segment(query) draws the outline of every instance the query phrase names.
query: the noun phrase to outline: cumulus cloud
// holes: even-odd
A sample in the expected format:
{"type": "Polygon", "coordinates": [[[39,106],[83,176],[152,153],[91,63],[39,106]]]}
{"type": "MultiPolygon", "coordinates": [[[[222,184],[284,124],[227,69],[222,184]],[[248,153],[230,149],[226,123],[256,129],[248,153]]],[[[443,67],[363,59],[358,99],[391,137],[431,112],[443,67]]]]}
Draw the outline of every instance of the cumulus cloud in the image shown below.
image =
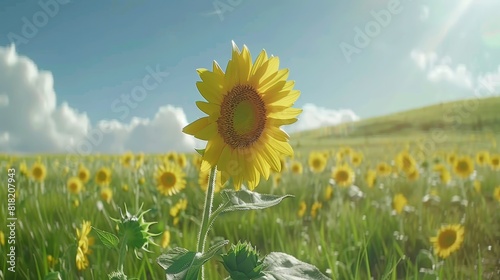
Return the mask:
{"type": "Polygon", "coordinates": [[[355,121],[359,120],[359,118],[353,111],[348,109],[344,109],[334,110],[316,106],[316,105],[308,103],[302,107],[303,111],[299,117],[299,119],[296,123],[284,128],[288,132],[295,132],[329,126],[331,126],[343,123],[355,121]]]}
{"type": "Polygon", "coordinates": [[[476,90],[481,87],[485,87],[489,89],[492,94],[497,93],[500,88],[500,65],[497,72],[490,72],[478,75],[473,74],[472,72],[468,70],[466,65],[462,64],[458,64],[454,66],[451,58],[447,56],[439,58],[437,54],[433,52],[425,52],[417,50],[413,50],[410,54],[410,57],[419,69],[425,72],[428,80],[435,83],[444,83],[452,85],[464,90],[476,90]]]}
{"type": "Polygon", "coordinates": [[[127,150],[149,152],[164,152],[171,149],[182,150],[192,149],[195,140],[181,133],[181,128],[187,124],[186,117],[182,109],[171,106],[161,107],[153,119],[134,119],[128,124],[122,123],[116,120],[102,121],[93,126],[85,112],[79,112],[66,103],[62,103],[58,106],[53,84],[54,80],[51,72],[39,70],[35,63],[27,57],[18,55],[14,46],[4,48],[0,46],[0,120],[0,151],[7,152],[75,152],[80,153],[103,152],[122,152],[127,150]]]}

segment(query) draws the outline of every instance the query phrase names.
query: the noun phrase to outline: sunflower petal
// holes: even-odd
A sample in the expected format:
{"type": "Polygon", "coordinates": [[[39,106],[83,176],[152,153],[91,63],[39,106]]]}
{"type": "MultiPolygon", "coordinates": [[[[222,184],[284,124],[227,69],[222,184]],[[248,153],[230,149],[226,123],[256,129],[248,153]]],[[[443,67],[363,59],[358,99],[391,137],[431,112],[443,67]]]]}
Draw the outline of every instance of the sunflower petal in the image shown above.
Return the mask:
{"type": "Polygon", "coordinates": [[[208,115],[210,115],[217,114],[220,110],[220,105],[214,103],[210,103],[201,101],[196,101],[196,104],[197,106],[200,110],[208,115]]]}
{"type": "Polygon", "coordinates": [[[209,83],[201,82],[197,82],[196,85],[200,93],[208,102],[217,104],[221,104],[222,100],[222,87],[211,86],[209,83]]]}
{"type": "Polygon", "coordinates": [[[190,135],[194,135],[193,136],[201,130],[210,124],[208,117],[204,117],[197,120],[183,128],[183,132],[190,135]]]}

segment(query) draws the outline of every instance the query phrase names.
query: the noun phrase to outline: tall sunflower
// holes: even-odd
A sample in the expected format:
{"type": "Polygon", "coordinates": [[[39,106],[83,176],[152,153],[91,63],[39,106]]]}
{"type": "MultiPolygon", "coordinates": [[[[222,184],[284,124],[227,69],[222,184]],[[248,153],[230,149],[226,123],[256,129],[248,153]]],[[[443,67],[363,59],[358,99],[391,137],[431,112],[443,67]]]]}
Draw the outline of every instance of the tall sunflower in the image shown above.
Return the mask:
{"type": "Polygon", "coordinates": [[[297,174],[299,175],[303,173],[303,167],[301,162],[297,161],[293,161],[291,165],[291,168],[290,168],[293,174],[297,174]]]}
{"type": "Polygon", "coordinates": [[[464,228],[458,224],[452,225],[446,225],[440,228],[436,237],[431,237],[430,240],[433,244],[434,250],[437,255],[443,258],[447,258],[451,254],[459,249],[464,239],[464,228]]]}
{"type": "Polygon", "coordinates": [[[183,171],[177,165],[173,164],[165,164],[157,170],[155,175],[157,183],[157,188],[160,193],[167,196],[171,196],[177,193],[181,190],[185,188],[186,184],[185,175],[183,171]]]}
{"type": "Polygon", "coordinates": [[[111,180],[111,171],[110,169],[106,167],[102,167],[96,172],[95,176],[95,180],[98,185],[102,186],[106,186],[110,184],[111,180]]]}
{"type": "Polygon", "coordinates": [[[202,170],[206,170],[217,165],[217,169],[226,173],[233,178],[237,190],[243,182],[248,182],[249,189],[254,189],[259,182],[261,175],[267,180],[271,171],[280,172],[280,157],[284,155],[293,156],[293,150],[288,142],[289,136],[279,128],[283,125],[295,123],[302,110],[291,107],[300,95],[299,90],[293,90],[294,81],[287,81],[288,69],[279,70],[279,59],[275,57],[268,57],[264,49],[259,55],[253,64],[248,48],[244,46],[241,52],[233,41],[232,58],[228,63],[225,74],[215,60],[213,64],[213,70],[201,69],[197,70],[202,81],[196,84],[201,94],[208,102],[200,101],[196,102],[199,109],[208,115],[186,126],[183,131],[201,140],[206,140],[207,144],[203,157],[202,170]]]}
{"type": "Polygon", "coordinates": [[[500,154],[495,154],[490,156],[490,165],[493,170],[500,170],[500,154]]]}
{"type": "Polygon", "coordinates": [[[490,155],[488,151],[481,151],[476,154],[476,161],[478,165],[483,166],[488,163],[490,159],[490,155]]]}
{"type": "Polygon", "coordinates": [[[83,184],[79,178],[77,177],[72,177],[68,179],[67,183],[67,187],[70,193],[75,194],[79,194],[83,187],[83,184]]]}
{"type": "Polygon", "coordinates": [[[82,182],[83,183],[87,183],[90,178],[90,172],[85,166],[81,165],[80,166],[78,170],[77,175],[77,176],[82,182]]]}

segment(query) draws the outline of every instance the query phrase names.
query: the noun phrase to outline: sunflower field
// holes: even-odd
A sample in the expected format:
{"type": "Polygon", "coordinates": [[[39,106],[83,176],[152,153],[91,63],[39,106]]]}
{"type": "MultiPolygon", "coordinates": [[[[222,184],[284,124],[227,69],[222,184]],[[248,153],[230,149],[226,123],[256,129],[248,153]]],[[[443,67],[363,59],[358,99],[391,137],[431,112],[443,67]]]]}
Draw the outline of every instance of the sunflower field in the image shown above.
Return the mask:
{"type": "Polygon", "coordinates": [[[166,150],[164,154],[125,153],[117,155],[0,155],[2,209],[0,215],[5,222],[0,229],[1,277],[7,279],[165,279],[166,275],[183,274],[178,279],[295,279],[500,279],[500,165],[499,134],[481,131],[467,133],[447,132],[448,138],[427,149],[414,141],[415,135],[386,135],[382,137],[349,137],[348,132],[337,136],[335,131],[314,131],[288,135],[279,128],[300,119],[300,110],[291,107],[300,94],[287,79],[288,71],[278,70],[278,59],[261,52],[253,64],[246,46],[242,51],[233,45],[233,56],[225,72],[214,62],[213,70],[198,69],[201,81],[196,84],[205,100],[195,103],[207,116],[185,127],[184,132],[208,142],[204,149],[187,153],[166,150]],[[277,273],[261,274],[273,262],[262,260],[274,252],[282,252],[294,258],[279,264],[280,271],[318,271],[317,276],[288,278],[277,273]],[[234,195],[238,191],[249,195],[256,201],[269,200],[272,208],[256,203],[246,207],[242,197],[234,195]],[[222,211],[228,203],[235,209],[239,206],[253,211],[240,212],[222,211]],[[212,203],[219,220],[211,217],[212,203]],[[236,162],[239,172],[231,172],[236,162]],[[12,263],[16,273],[11,273],[12,263]]]}

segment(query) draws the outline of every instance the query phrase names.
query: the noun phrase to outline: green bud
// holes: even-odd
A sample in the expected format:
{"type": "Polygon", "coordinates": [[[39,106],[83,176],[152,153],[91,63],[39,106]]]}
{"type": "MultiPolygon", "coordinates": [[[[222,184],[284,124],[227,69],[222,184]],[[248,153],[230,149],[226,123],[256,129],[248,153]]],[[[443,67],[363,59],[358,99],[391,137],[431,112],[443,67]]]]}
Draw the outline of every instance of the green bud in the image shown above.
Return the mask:
{"type": "Polygon", "coordinates": [[[149,232],[149,228],[153,223],[149,223],[144,221],[144,215],[151,210],[148,210],[141,213],[142,205],[138,212],[138,213],[134,215],[128,212],[128,211],[125,205],[125,214],[121,213],[121,220],[114,219],[118,224],[118,234],[121,240],[125,240],[126,244],[129,248],[133,248],[137,255],[136,249],[142,249],[149,252],[147,248],[149,244],[157,245],[152,241],[152,237],[160,235],[149,232]]]}
{"type": "Polygon", "coordinates": [[[223,260],[223,264],[225,268],[229,273],[232,279],[247,280],[256,279],[264,275],[262,272],[263,266],[262,260],[259,260],[258,252],[250,244],[246,242],[242,243],[238,242],[237,246],[233,244],[231,248],[227,254],[221,256],[223,260]]]}

